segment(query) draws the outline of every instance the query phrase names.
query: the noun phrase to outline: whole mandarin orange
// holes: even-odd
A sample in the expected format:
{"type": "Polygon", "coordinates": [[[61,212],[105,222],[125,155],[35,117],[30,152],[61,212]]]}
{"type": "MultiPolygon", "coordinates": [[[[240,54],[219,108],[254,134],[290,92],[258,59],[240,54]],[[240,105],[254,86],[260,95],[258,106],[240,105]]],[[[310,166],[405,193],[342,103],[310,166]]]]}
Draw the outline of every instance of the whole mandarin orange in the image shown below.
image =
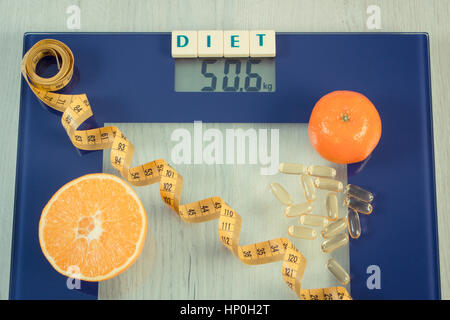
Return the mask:
{"type": "Polygon", "coordinates": [[[348,91],[335,91],[325,95],[316,103],[311,114],[308,129],[309,138],[314,148],[321,156],[329,161],[340,164],[348,164],[362,161],[370,155],[380,140],[382,129],[381,120],[378,111],[368,98],[358,92],[348,91]]]}

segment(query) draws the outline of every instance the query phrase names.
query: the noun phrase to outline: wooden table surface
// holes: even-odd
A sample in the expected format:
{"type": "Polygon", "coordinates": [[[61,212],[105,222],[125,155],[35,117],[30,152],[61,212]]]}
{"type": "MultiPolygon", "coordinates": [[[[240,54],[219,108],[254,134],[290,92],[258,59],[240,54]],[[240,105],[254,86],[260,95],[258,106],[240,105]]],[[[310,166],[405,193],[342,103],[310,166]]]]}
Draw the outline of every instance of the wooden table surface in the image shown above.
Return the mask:
{"type": "Polygon", "coordinates": [[[0,46],[2,50],[0,65],[0,95],[2,103],[0,107],[0,144],[3,148],[0,157],[0,207],[0,299],[8,299],[12,224],[13,218],[20,85],[20,65],[24,32],[64,32],[68,31],[141,32],[169,31],[179,29],[273,29],[279,32],[364,32],[368,31],[395,32],[428,32],[430,36],[435,158],[442,298],[450,299],[450,250],[448,245],[450,233],[450,201],[448,197],[450,190],[450,125],[450,113],[447,105],[450,89],[449,77],[450,73],[450,1],[444,0],[427,1],[423,0],[286,0],[282,1],[264,0],[244,0],[148,1],[140,0],[118,1],[97,0],[91,1],[74,0],[70,1],[50,0],[38,1],[0,0],[0,46]],[[367,26],[367,7],[376,4],[381,10],[381,29],[369,30],[367,26]],[[81,30],[68,30],[67,20],[70,15],[65,12],[70,5],[77,5],[81,10],[81,30]]]}

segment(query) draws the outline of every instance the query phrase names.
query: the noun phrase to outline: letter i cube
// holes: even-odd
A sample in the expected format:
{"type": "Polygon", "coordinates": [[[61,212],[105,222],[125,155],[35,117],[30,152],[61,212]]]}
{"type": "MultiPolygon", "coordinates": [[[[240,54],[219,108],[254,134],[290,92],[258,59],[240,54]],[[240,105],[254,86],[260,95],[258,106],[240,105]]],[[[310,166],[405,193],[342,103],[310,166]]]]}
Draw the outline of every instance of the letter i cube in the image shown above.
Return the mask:
{"type": "Polygon", "coordinates": [[[198,32],[198,57],[223,57],[223,30],[203,30],[198,32]]]}

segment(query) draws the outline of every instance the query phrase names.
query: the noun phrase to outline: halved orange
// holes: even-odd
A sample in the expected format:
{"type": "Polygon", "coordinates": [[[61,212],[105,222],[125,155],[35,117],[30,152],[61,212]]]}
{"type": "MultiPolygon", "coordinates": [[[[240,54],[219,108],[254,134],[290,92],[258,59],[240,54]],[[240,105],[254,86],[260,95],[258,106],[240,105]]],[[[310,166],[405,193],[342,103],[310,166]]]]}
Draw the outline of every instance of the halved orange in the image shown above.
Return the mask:
{"type": "Polygon", "coordinates": [[[76,278],[87,281],[100,281],[112,278],[127,269],[136,261],[142,250],[145,241],[147,228],[147,217],[143,205],[134,190],[125,181],[113,175],[100,173],[86,175],[69,182],[58,190],[43,209],[39,225],[39,239],[42,251],[49,262],[56,271],[68,277],[76,278]]]}

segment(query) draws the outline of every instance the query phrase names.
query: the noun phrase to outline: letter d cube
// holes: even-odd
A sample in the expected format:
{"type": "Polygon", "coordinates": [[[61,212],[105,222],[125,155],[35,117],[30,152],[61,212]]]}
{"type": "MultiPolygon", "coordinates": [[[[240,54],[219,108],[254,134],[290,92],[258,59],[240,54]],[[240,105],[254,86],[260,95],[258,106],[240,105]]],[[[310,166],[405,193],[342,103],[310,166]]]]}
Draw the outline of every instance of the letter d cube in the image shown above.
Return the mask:
{"type": "Polygon", "coordinates": [[[171,49],[173,58],[197,58],[197,31],[172,31],[172,47],[171,49]]]}

